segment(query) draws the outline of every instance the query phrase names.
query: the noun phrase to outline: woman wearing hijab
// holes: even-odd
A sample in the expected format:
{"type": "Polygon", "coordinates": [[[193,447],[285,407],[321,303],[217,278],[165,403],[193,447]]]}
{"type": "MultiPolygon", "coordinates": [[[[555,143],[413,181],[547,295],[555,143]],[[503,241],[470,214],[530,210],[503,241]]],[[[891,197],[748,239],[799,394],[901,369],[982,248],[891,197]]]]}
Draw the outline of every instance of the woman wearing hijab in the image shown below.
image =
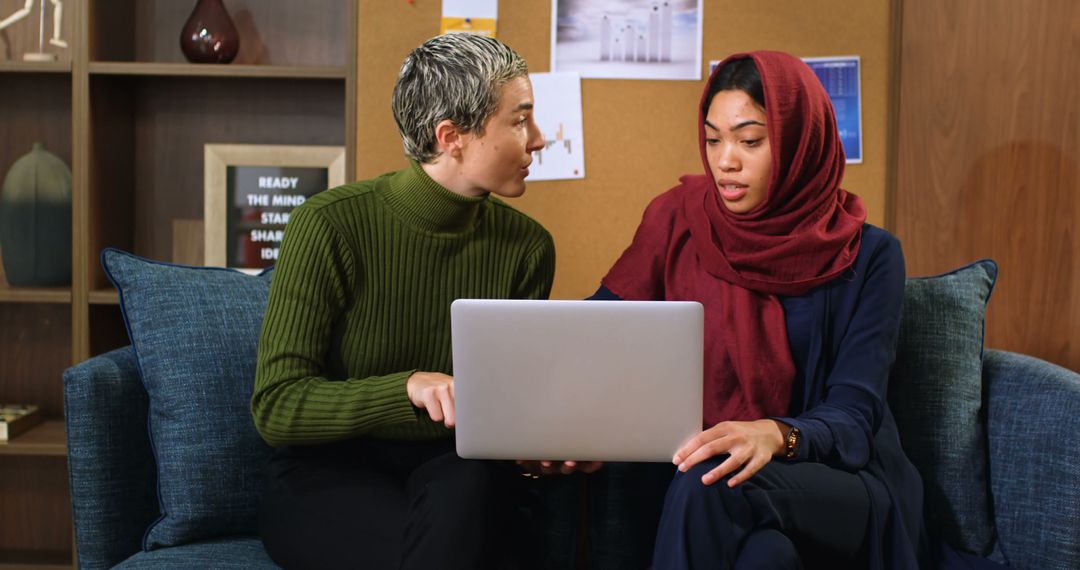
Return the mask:
{"type": "Polygon", "coordinates": [[[680,448],[673,458],[677,471],[667,490],[655,545],[653,568],[788,568],[811,567],[917,568],[923,553],[921,477],[903,453],[894,420],[886,402],[887,381],[895,353],[905,275],[901,246],[891,234],[868,224],[862,200],[840,188],[845,159],[829,98],[813,72],[795,56],[776,52],[755,52],[730,56],[714,71],[701,101],[699,135],[705,174],[683,176],[678,186],[652,200],[630,245],[611,269],[594,298],[701,301],[705,310],[705,402],[703,431],[680,448]]]}

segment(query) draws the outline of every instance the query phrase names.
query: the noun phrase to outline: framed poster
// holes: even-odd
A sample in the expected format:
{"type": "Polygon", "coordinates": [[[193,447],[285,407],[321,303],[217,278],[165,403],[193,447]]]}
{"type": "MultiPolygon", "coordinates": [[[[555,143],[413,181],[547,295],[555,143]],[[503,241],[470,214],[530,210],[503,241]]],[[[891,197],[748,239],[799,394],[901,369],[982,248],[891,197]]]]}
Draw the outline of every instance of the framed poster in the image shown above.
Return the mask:
{"type": "Polygon", "coordinates": [[[204,216],[205,264],[254,271],[273,265],[276,261],[284,230],[292,210],[312,195],[345,183],[345,148],[337,146],[250,145],[206,144],[204,148],[204,216]]]}

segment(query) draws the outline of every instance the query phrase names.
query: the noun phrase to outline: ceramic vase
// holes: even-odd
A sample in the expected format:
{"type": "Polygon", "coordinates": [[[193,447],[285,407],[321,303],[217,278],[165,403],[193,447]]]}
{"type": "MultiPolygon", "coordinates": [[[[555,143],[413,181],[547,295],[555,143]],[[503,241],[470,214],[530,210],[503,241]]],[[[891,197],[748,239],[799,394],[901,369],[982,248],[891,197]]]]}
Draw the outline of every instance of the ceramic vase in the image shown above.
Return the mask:
{"type": "Polygon", "coordinates": [[[7,280],[11,286],[63,286],[71,283],[71,196],[72,172],[61,159],[44,149],[43,145],[35,143],[32,151],[15,162],[4,179],[0,192],[0,251],[7,280]]]}
{"type": "Polygon", "coordinates": [[[239,33],[221,0],[199,0],[181,31],[180,46],[187,60],[193,63],[229,63],[236,57],[240,46],[239,33]]]}

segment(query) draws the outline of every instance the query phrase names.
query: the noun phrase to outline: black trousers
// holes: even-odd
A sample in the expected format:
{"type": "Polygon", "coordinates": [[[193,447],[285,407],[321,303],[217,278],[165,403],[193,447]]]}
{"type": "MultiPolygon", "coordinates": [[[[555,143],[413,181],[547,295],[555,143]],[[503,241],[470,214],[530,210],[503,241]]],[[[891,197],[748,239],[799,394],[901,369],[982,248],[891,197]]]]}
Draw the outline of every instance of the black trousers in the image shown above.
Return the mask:
{"type": "Polygon", "coordinates": [[[535,535],[541,542],[535,546],[539,568],[546,570],[574,570],[582,567],[588,570],[642,570],[650,566],[656,532],[666,489],[675,469],[670,463],[625,463],[611,462],[595,473],[541,478],[532,482],[537,495],[532,508],[535,524],[542,530],[535,535]]]}
{"type": "Polygon", "coordinates": [[[273,561],[286,569],[405,569],[420,568],[471,569],[515,567],[511,559],[517,547],[512,518],[516,482],[521,479],[508,464],[460,459],[455,453],[452,440],[433,442],[394,442],[370,440],[355,440],[336,444],[279,450],[268,463],[260,514],[260,534],[273,561]]]}
{"type": "Polygon", "coordinates": [[[657,535],[653,563],[654,570],[681,569],[718,569],[859,568],[867,566],[867,531],[871,518],[871,503],[863,483],[857,475],[813,463],[771,462],[748,481],[733,489],[727,487],[727,477],[709,487],[701,484],[701,476],[727,459],[726,454],[699,464],[686,473],[678,473],[669,486],[657,535]]]}

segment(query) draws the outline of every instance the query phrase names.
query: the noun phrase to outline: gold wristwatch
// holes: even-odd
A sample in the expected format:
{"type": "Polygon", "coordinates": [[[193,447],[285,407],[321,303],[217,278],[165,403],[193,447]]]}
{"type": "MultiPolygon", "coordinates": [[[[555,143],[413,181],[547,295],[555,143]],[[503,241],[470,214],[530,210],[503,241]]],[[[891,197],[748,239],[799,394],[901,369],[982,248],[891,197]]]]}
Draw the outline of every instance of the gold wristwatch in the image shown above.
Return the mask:
{"type": "Polygon", "coordinates": [[[801,441],[801,431],[796,427],[792,426],[785,437],[785,451],[784,455],[785,459],[790,460],[794,459],[798,455],[799,445],[801,441]]]}

